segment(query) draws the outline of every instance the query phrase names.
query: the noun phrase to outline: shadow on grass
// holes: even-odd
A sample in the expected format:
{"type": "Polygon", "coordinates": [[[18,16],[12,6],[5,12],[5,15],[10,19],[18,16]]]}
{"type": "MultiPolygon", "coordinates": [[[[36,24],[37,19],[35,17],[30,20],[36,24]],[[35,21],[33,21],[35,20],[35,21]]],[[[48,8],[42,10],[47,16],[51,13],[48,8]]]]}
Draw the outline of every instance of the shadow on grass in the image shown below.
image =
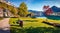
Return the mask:
{"type": "Polygon", "coordinates": [[[15,25],[9,25],[11,26],[15,26],[19,27],[18,23],[17,25],[13,24],[15,25]]]}
{"type": "Polygon", "coordinates": [[[55,23],[47,22],[43,21],[42,23],[43,23],[56,27],[60,28],[60,24],[59,23],[55,23]]]}
{"type": "Polygon", "coordinates": [[[38,20],[22,20],[25,22],[38,22],[38,20]]]}
{"type": "Polygon", "coordinates": [[[60,33],[60,28],[55,28],[47,27],[49,28],[44,27],[40,27],[34,28],[35,27],[32,27],[28,28],[11,28],[11,33],[60,33]]]}

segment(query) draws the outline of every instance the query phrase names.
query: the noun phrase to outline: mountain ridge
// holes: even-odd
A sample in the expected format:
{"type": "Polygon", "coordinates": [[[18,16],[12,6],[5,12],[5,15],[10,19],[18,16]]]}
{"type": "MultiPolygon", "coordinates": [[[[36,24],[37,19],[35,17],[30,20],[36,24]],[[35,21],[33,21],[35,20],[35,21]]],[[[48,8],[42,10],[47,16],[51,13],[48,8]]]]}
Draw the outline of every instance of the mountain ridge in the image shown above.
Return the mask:
{"type": "Polygon", "coordinates": [[[28,12],[31,12],[35,14],[35,17],[45,17],[44,14],[44,12],[42,11],[38,11],[32,10],[28,10],[28,12]]]}
{"type": "Polygon", "coordinates": [[[56,7],[57,6],[52,6],[51,9],[55,12],[60,12],[60,8],[56,7]]]}

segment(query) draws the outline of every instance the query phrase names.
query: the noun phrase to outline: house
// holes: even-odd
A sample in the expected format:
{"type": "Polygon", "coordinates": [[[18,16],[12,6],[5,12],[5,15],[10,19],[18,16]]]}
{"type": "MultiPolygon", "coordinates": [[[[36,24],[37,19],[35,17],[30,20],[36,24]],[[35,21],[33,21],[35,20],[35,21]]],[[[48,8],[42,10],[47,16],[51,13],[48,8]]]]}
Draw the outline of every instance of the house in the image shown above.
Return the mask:
{"type": "Polygon", "coordinates": [[[0,7],[0,17],[13,17],[13,15],[9,10],[2,7],[0,7]]]}
{"type": "Polygon", "coordinates": [[[4,8],[0,7],[0,17],[3,17],[3,9],[4,8]]]}

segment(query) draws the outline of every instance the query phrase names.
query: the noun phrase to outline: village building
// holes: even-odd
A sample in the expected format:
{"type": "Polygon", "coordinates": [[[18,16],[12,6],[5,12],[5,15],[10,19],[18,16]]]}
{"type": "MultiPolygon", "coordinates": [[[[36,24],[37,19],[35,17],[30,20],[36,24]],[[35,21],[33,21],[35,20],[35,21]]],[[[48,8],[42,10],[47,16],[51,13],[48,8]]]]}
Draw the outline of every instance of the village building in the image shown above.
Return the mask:
{"type": "Polygon", "coordinates": [[[0,7],[0,17],[13,17],[13,15],[9,10],[2,7],[0,7]]]}
{"type": "MultiPolygon", "coordinates": [[[[9,11],[11,10],[6,9],[8,8],[0,7],[0,17],[14,17],[14,15],[9,11]]],[[[8,5],[12,5],[11,6],[13,5],[8,1],[4,0],[0,0],[0,2],[4,3],[8,5]]]]}
{"type": "Polygon", "coordinates": [[[3,17],[3,8],[0,7],[0,17],[3,17]]]}

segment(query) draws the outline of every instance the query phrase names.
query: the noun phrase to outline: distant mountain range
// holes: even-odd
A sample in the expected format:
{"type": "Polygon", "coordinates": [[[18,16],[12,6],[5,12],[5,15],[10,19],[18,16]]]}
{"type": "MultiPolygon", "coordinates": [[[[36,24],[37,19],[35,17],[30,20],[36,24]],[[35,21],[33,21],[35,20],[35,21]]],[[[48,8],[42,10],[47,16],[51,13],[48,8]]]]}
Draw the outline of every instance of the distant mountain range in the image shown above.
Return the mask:
{"type": "Polygon", "coordinates": [[[31,12],[35,14],[35,17],[45,17],[44,14],[45,13],[41,11],[29,10],[27,11],[31,12]]]}
{"type": "Polygon", "coordinates": [[[51,9],[55,12],[60,12],[60,8],[56,7],[57,6],[52,6],[51,9]]]}
{"type": "MultiPolygon", "coordinates": [[[[35,14],[35,17],[45,17],[44,12],[40,11],[30,10],[27,11],[31,12],[35,14]]],[[[50,8],[54,11],[52,12],[60,12],[60,8],[56,7],[57,6],[53,6],[50,8]]]]}

